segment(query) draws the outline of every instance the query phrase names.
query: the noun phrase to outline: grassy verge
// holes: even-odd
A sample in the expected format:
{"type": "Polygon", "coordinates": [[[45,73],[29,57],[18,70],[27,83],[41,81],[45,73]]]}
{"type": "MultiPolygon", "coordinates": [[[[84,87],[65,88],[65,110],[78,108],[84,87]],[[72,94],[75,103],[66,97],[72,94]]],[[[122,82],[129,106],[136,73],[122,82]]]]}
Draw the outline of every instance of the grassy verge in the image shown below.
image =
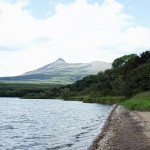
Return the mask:
{"type": "Polygon", "coordinates": [[[77,96],[75,97],[71,97],[71,100],[79,101],[83,101],[85,103],[95,103],[106,104],[110,105],[114,104],[118,104],[124,101],[125,101],[125,97],[117,96],[112,96],[102,97],[98,97],[94,98],[96,97],[84,96],[77,96]]]}
{"type": "Polygon", "coordinates": [[[150,111],[150,90],[149,92],[145,92],[138,94],[133,97],[129,99],[127,99],[124,97],[112,96],[102,97],[98,97],[94,98],[96,97],[86,96],[81,96],[71,97],[71,99],[69,100],[82,101],[85,103],[95,103],[106,104],[110,105],[115,104],[123,105],[126,108],[130,110],[148,111],[150,111]]]}
{"type": "Polygon", "coordinates": [[[144,92],[146,93],[142,93],[138,94],[132,98],[127,100],[120,104],[127,108],[131,110],[147,111],[150,111],[150,92],[144,92]]]}

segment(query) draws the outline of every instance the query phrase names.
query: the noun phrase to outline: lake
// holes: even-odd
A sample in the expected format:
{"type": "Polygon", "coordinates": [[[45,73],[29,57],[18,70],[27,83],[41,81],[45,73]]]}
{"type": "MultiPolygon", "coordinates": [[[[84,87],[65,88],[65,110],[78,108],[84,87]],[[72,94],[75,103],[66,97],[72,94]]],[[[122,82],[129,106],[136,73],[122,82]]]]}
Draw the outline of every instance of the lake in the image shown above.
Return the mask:
{"type": "Polygon", "coordinates": [[[41,100],[36,99],[32,100],[33,99],[6,98],[0,98],[0,149],[13,150],[74,150],[85,150],[89,147],[96,136],[100,133],[101,129],[105,122],[112,108],[111,106],[96,104],[91,104],[74,101],[51,100],[39,99],[41,100]]]}

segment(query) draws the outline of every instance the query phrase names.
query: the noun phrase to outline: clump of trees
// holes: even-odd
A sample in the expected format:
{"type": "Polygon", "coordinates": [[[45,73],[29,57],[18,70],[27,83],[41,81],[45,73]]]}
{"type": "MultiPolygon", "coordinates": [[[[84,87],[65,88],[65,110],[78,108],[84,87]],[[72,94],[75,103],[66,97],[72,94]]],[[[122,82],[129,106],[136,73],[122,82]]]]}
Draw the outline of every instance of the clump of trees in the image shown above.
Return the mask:
{"type": "Polygon", "coordinates": [[[130,97],[135,94],[141,92],[150,90],[150,51],[145,51],[139,55],[133,54],[123,56],[114,60],[112,64],[112,68],[107,70],[103,72],[99,72],[98,75],[92,75],[85,77],[81,80],[77,81],[73,84],[62,87],[57,91],[60,91],[56,94],[62,93],[59,95],[63,95],[63,92],[66,93],[66,90],[70,92],[67,92],[67,98],[74,96],[88,95],[93,97],[102,96],[110,96],[108,95],[115,96],[123,96],[130,97]]]}
{"type": "Polygon", "coordinates": [[[57,88],[61,87],[62,85],[43,84],[24,83],[0,83],[0,97],[15,97],[32,98],[54,98],[57,92],[57,88]]]}

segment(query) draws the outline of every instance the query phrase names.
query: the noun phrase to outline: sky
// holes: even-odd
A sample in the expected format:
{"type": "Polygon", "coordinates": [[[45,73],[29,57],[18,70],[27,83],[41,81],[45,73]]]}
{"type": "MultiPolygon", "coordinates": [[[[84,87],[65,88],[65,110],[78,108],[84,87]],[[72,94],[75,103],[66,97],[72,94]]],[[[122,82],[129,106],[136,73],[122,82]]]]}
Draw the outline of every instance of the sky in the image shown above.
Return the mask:
{"type": "Polygon", "coordinates": [[[88,62],[97,61],[113,62],[113,60],[121,56],[133,53],[139,54],[146,50],[150,50],[150,23],[149,19],[150,9],[150,0],[0,0],[0,76],[14,76],[19,75],[31,70],[35,69],[52,62],[61,57],[67,62],[72,63],[80,62],[84,63],[88,62]]]}

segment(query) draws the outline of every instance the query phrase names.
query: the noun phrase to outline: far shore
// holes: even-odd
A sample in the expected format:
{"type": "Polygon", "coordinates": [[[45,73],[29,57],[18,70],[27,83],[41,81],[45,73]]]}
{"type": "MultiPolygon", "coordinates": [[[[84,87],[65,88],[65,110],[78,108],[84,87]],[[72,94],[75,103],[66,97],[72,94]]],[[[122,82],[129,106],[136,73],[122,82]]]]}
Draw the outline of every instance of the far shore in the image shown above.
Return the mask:
{"type": "Polygon", "coordinates": [[[102,130],[102,131],[93,142],[93,143],[89,149],[90,150],[127,150],[125,149],[132,150],[149,150],[150,148],[150,112],[130,111],[127,110],[121,106],[116,106],[112,111],[107,120],[102,130]]]}

